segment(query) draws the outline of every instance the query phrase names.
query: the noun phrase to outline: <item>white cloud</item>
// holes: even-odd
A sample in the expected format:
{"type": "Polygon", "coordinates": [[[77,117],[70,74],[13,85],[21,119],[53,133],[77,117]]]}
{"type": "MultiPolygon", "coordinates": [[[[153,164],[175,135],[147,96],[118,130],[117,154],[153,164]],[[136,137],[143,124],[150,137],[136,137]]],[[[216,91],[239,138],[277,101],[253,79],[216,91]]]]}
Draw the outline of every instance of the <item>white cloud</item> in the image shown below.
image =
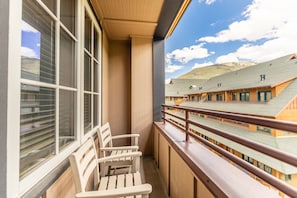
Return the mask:
{"type": "Polygon", "coordinates": [[[30,58],[37,58],[37,55],[33,49],[27,47],[23,47],[22,45],[21,50],[21,56],[27,57],[30,58]]]}
{"type": "Polygon", "coordinates": [[[170,65],[166,67],[165,70],[166,73],[173,73],[184,68],[184,66],[172,65],[170,65]]]}
{"type": "Polygon", "coordinates": [[[246,43],[233,52],[217,58],[216,62],[219,63],[240,60],[249,60],[255,62],[263,62],[292,53],[296,53],[297,49],[297,31],[296,27],[297,21],[297,14],[296,9],[297,5],[297,1],[291,0],[276,1],[266,0],[254,0],[252,4],[250,4],[242,14],[243,20],[233,22],[228,28],[219,32],[214,36],[209,36],[198,39],[198,41],[220,43],[239,40],[242,41],[246,41],[246,43]],[[267,39],[261,43],[257,42],[261,39],[267,39]]]}
{"type": "Polygon", "coordinates": [[[189,47],[185,47],[182,49],[177,49],[173,51],[170,53],[166,54],[166,61],[168,61],[167,59],[171,60],[172,59],[181,63],[185,64],[192,60],[197,59],[205,58],[209,56],[210,54],[208,51],[208,49],[203,47],[205,43],[201,43],[198,45],[193,45],[189,47]]]}
{"type": "Polygon", "coordinates": [[[198,4],[199,3],[205,2],[205,4],[209,5],[215,2],[217,0],[198,0],[198,4]]]}
{"type": "Polygon", "coordinates": [[[201,64],[197,63],[195,63],[193,67],[192,68],[192,69],[204,67],[209,66],[214,64],[214,63],[210,61],[211,62],[206,62],[201,64]]]}
{"type": "Polygon", "coordinates": [[[285,29],[288,24],[296,24],[297,18],[296,11],[297,1],[291,0],[276,1],[266,0],[254,0],[247,8],[242,14],[244,20],[236,21],[229,25],[228,29],[223,30],[217,33],[216,36],[209,36],[200,38],[199,41],[208,42],[225,42],[238,40],[255,41],[265,38],[266,39],[270,39],[277,38],[284,27],[285,29]]]}
{"type": "Polygon", "coordinates": [[[235,62],[239,62],[239,61],[236,54],[234,53],[229,53],[229,54],[221,56],[216,59],[216,63],[220,64],[221,63],[235,62]]]}
{"type": "Polygon", "coordinates": [[[22,31],[29,32],[38,33],[38,31],[30,25],[24,21],[22,19],[22,26],[21,27],[22,31]]]}
{"type": "Polygon", "coordinates": [[[165,84],[169,84],[171,80],[170,78],[165,80],[165,84]]]}

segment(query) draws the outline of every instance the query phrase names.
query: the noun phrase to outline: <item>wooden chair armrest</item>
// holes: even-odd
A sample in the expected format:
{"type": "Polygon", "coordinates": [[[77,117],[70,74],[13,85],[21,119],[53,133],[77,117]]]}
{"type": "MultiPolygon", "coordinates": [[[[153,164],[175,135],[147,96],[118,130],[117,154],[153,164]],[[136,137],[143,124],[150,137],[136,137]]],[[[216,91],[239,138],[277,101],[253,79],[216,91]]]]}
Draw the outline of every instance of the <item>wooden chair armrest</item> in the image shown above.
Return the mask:
{"type": "Polygon", "coordinates": [[[138,157],[142,156],[142,152],[138,151],[139,152],[132,152],[126,153],[115,155],[104,157],[98,158],[98,163],[104,163],[104,162],[116,159],[124,158],[129,157],[138,157]]]}
{"type": "Polygon", "coordinates": [[[125,134],[121,135],[118,135],[112,136],[112,139],[129,138],[137,138],[141,135],[139,134],[125,134]]]}
{"type": "Polygon", "coordinates": [[[118,147],[107,147],[101,148],[100,146],[100,151],[107,151],[122,150],[137,150],[140,148],[137,146],[122,146],[118,147]]]}
{"type": "Polygon", "coordinates": [[[105,197],[103,198],[114,197],[131,196],[135,195],[148,194],[152,192],[152,186],[149,184],[144,184],[135,186],[120,188],[111,190],[97,191],[92,191],[77,193],[76,196],[78,198],[98,198],[105,197]]]}

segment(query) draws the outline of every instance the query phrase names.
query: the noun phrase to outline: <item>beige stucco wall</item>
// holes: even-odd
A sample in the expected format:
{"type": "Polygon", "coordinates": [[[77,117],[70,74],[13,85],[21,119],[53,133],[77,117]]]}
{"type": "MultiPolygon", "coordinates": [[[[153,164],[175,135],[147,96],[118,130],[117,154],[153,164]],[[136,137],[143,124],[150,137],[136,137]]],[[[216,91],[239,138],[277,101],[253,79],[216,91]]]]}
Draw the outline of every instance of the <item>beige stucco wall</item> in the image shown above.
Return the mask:
{"type": "Polygon", "coordinates": [[[153,116],[153,75],[152,77],[153,65],[152,61],[153,59],[153,51],[152,38],[145,38],[133,37],[131,42],[131,129],[133,133],[140,133],[139,146],[144,155],[153,153],[153,142],[151,130],[152,130],[153,116]]]}
{"type": "MultiPolygon", "coordinates": [[[[108,120],[110,124],[113,136],[114,135],[122,134],[131,132],[131,75],[130,52],[130,41],[109,41],[109,54],[108,77],[108,114],[108,120]]],[[[118,143],[124,143],[124,141],[118,143]]]]}

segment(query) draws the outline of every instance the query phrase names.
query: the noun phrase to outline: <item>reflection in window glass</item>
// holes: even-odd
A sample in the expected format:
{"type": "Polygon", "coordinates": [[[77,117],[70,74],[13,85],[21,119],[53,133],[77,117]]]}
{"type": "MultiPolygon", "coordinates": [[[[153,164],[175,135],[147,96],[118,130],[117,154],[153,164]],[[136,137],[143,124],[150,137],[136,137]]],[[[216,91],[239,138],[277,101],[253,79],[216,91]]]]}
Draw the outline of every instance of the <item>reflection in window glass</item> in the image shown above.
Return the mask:
{"type": "MultiPolygon", "coordinates": [[[[56,14],[56,0],[42,0],[43,3],[55,14],[56,14]]],[[[66,0],[61,0],[64,1],[66,0]]]]}
{"type": "Polygon", "coordinates": [[[85,13],[85,29],[84,27],[85,31],[85,47],[91,54],[91,45],[92,47],[91,42],[92,42],[91,37],[92,36],[91,33],[92,33],[91,29],[92,25],[91,20],[86,10],[85,13]]]}
{"type": "Polygon", "coordinates": [[[61,10],[60,15],[62,23],[75,35],[75,3],[73,3],[73,0],[61,0],[60,3],[61,4],[60,6],[61,10]]]}
{"type": "Polygon", "coordinates": [[[20,118],[21,122],[20,127],[20,177],[23,177],[24,175],[49,158],[54,155],[55,151],[55,93],[54,89],[46,88],[37,86],[22,84],[21,87],[21,113],[20,118]]]}
{"type": "Polygon", "coordinates": [[[95,59],[98,60],[98,57],[99,53],[98,55],[99,50],[98,45],[99,34],[97,30],[94,28],[94,43],[93,41],[94,45],[94,54],[93,54],[95,59]]]}
{"type": "Polygon", "coordinates": [[[65,31],[61,30],[60,45],[60,84],[64,86],[72,87],[76,87],[76,73],[75,54],[75,41],[71,39],[71,38],[65,31]]]}
{"type": "Polygon", "coordinates": [[[84,94],[84,133],[86,133],[92,128],[91,121],[91,95],[89,94],[84,94]]]}
{"type": "Polygon", "coordinates": [[[75,108],[76,110],[75,92],[63,90],[60,90],[59,111],[59,145],[60,149],[62,149],[67,145],[75,140],[75,117],[76,113],[75,108]]]}
{"type": "Polygon", "coordinates": [[[98,93],[99,91],[99,86],[98,82],[99,83],[98,79],[99,73],[97,72],[99,72],[98,68],[98,64],[94,61],[94,67],[93,65],[94,69],[93,74],[94,72],[93,76],[93,80],[94,86],[93,85],[94,89],[93,87],[94,90],[93,91],[98,93]]]}
{"type": "Polygon", "coordinates": [[[22,26],[22,46],[21,50],[22,60],[21,74],[22,78],[49,83],[55,83],[55,29],[54,22],[48,14],[34,1],[25,0],[23,1],[22,26]]]}
{"type": "Polygon", "coordinates": [[[93,126],[97,126],[99,124],[98,121],[98,107],[99,109],[98,102],[98,97],[99,99],[98,95],[94,95],[93,101],[94,105],[94,106],[93,110],[94,108],[93,115],[93,126]]]}
{"type": "Polygon", "coordinates": [[[84,90],[87,91],[91,91],[91,79],[92,81],[91,76],[91,57],[89,57],[85,52],[84,61],[84,90]]]}

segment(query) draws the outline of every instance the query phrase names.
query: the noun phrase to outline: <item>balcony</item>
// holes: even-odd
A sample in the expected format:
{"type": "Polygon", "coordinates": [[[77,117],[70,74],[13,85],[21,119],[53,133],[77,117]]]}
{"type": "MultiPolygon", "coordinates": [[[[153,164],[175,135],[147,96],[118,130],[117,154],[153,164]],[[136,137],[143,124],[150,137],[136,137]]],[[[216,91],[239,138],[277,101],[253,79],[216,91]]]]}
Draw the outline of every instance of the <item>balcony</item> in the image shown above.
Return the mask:
{"type": "MultiPolygon", "coordinates": [[[[296,155],[273,148],[235,135],[222,130],[220,132],[215,125],[211,127],[202,122],[195,122],[187,115],[191,112],[217,117],[250,124],[256,124],[296,133],[297,123],[279,121],[255,117],[224,113],[198,109],[163,105],[164,122],[154,122],[152,130],[153,145],[154,149],[153,155],[142,157],[141,171],[146,182],[152,183],[153,191],[150,197],[171,197],[175,198],[184,197],[289,197],[295,197],[297,194],[297,188],[282,181],[235,155],[227,151],[226,147],[198,135],[191,130],[194,126],[202,128],[210,133],[214,133],[242,146],[244,145],[250,149],[263,153],[281,161],[282,165],[296,169],[297,165],[297,159],[296,155]],[[186,116],[176,116],[173,110],[183,110],[186,116]],[[184,124],[176,124],[184,122],[184,124]]],[[[75,192],[71,177],[71,170],[67,169],[64,173],[46,192],[49,197],[54,197],[62,193],[66,197],[73,197],[75,192]]]]}

